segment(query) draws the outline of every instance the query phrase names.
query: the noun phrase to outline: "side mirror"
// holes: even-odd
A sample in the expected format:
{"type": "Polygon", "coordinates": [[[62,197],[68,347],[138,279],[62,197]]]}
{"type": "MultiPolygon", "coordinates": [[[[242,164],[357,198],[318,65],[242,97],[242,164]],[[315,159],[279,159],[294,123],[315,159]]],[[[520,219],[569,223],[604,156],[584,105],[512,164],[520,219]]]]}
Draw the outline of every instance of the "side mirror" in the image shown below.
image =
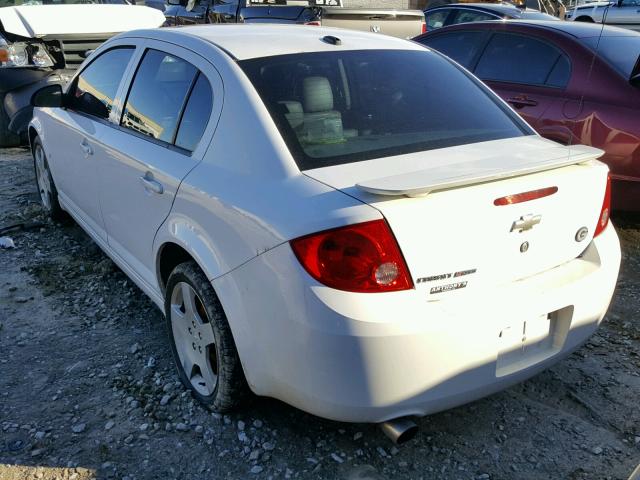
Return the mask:
{"type": "Polygon", "coordinates": [[[110,114],[109,108],[99,99],[93,95],[85,91],[82,95],[74,100],[74,107],[81,111],[102,119],[108,119],[110,114]]]}
{"type": "Polygon", "coordinates": [[[43,88],[35,92],[32,96],[31,101],[31,105],[35,107],[41,107],[60,108],[64,106],[64,95],[61,85],[55,84],[43,88]]]}

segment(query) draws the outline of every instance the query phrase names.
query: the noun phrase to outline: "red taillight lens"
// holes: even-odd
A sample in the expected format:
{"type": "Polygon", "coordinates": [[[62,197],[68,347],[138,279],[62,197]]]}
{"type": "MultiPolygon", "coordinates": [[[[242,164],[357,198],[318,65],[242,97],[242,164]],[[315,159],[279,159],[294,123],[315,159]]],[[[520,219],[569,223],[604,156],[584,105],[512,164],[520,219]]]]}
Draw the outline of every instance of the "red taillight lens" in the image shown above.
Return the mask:
{"type": "Polygon", "coordinates": [[[308,21],[310,22],[305,22],[304,25],[313,26],[321,26],[321,23],[318,21],[308,21]]]}
{"type": "Polygon", "coordinates": [[[290,241],[293,250],[301,264],[312,277],[327,286],[341,290],[366,293],[398,291],[413,288],[413,283],[398,245],[387,223],[383,219],[324,231],[290,241]]]}
{"type": "Polygon", "coordinates": [[[607,175],[607,181],[604,199],[602,207],[596,228],[594,234],[594,238],[604,231],[609,222],[610,215],[611,209],[611,180],[609,175],[607,175]]]}
{"type": "Polygon", "coordinates": [[[502,197],[498,198],[494,201],[494,205],[498,206],[502,206],[516,204],[525,202],[530,201],[536,199],[543,198],[554,194],[558,191],[558,187],[554,186],[537,190],[525,192],[509,195],[502,197]]]}
{"type": "Polygon", "coordinates": [[[424,22],[423,21],[421,30],[422,34],[423,34],[427,32],[427,24],[424,22]]]}

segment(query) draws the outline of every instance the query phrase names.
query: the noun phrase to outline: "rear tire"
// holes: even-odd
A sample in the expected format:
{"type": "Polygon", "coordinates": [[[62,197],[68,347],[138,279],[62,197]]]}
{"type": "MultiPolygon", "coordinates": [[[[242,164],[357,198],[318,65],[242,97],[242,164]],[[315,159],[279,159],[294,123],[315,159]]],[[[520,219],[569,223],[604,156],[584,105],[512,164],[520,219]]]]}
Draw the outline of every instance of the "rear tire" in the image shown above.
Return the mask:
{"type": "Polygon", "coordinates": [[[5,110],[4,105],[4,101],[5,95],[0,93],[0,148],[15,147],[21,145],[21,137],[13,132],[9,131],[8,127],[10,120],[5,110]]]}
{"type": "Polygon", "coordinates": [[[167,282],[165,297],[165,309],[166,325],[175,362],[181,382],[188,388],[199,402],[217,412],[223,413],[237,408],[247,398],[249,391],[228,322],[218,298],[209,281],[195,262],[189,261],[177,266],[171,273],[167,282]]]}
{"type": "Polygon", "coordinates": [[[37,136],[33,139],[32,154],[34,161],[34,167],[36,179],[36,183],[39,194],[42,207],[54,221],[66,223],[69,219],[68,215],[62,208],[59,202],[57,190],[51,174],[46,156],[41,140],[37,136]]]}
{"type": "Polygon", "coordinates": [[[575,19],[576,22],[595,23],[593,19],[590,17],[586,16],[582,16],[575,19]]]}

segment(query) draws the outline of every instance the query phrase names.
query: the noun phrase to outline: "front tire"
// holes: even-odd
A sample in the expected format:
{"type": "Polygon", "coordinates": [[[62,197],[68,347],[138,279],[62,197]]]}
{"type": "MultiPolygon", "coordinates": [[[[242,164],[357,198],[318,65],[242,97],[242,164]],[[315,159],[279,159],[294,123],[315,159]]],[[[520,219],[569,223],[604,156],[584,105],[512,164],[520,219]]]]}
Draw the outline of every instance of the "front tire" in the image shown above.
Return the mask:
{"type": "Polygon", "coordinates": [[[228,322],[218,298],[209,281],[194,261],[190,261],[178,265],[169,276],[165,296],[165,313],[167,329],[174,358],[180,379],[198,401],[215,411],[223,413],[232,410],[240,405],[248,394],[248,388],[228,322]]]}
{"type": "Polygon", "coordinates": [[[36,136],[33,142],[32,152],[37,186],[42,206],[54,221],[63,222],[68,221],[68,216],[59,203],[57,190],[51,174],[45,152],[40,138],[36,136]]]}
{"type": "Polygon", "coordinates": [[[575,19],[576,22],[595,23],[593,19],[590,17],[586,16],[582,16],[575,19]]]}

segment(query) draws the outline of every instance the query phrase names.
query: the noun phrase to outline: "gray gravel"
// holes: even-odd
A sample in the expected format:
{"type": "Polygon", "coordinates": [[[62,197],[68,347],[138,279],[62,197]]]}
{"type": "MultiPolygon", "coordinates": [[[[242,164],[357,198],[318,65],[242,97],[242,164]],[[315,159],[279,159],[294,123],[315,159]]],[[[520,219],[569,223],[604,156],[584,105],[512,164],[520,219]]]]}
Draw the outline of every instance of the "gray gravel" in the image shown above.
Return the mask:
{"type": "Polygon", "coordinates": [[[31,160],[26,150],[0,150],[0,227],[21,222],[42,222],[41,226],[10,234],[17,248],[0,251],[0,480],[37,478],[112,479],[316,478],[323,479],[627,479],[640,460],[640,219],[616,217],[624,247],[623,273],[608,321],[586,346],[555,367],[522,384],[472,404],[419,420],[421,431],[414,441],[396,448],[371,425],[335,423],[313,417],[274,400],[257,398],[242,412],[225,416],[212,413],[198,405],[181,385],[173,367],[161,314],[76,225],[54,225],[43,216],[35,195],[31,160]]]}

